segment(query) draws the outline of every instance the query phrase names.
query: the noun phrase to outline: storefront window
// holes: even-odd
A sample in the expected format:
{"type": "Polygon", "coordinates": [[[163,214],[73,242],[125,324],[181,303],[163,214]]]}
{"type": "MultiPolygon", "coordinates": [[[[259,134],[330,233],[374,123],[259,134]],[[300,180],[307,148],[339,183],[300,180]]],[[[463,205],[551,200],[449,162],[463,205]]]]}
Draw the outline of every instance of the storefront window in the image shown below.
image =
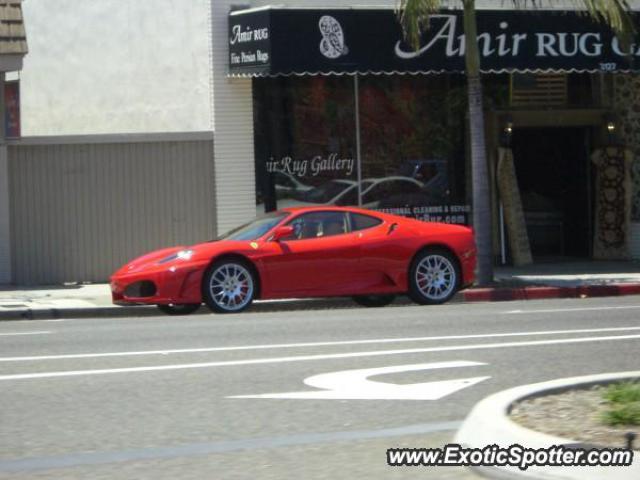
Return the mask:
{"type": "Polygon", "coordinates": [[[465,93],[463,77],[451,75],[429,77],[421,76],[362,76],[358,78],[359,86],[360,162],[357,155],[354,78],[350,76],[255,79],[254,86],[256,177],[258,213],[293,206],[318,205],[361,205],[366,208],[427,220],[460,223],[469,223],[469,208],[466,202],[465,173],[465,93]]]}
{"type": "Polygon", "coordinates": [[[370,184],[363,190],[362,203],[364,207],[422,219],[461,223],[467,223],[464,182],[464,105],[465,91],[459,78],[451,75],[437,76],[375,76],[363,77],[360,82],[360,116],[362,147],[362,178],[370,184]]]}
{"type": "Polygon", "coordinates": [[[355,117],[353,83],[350,77],[314,77],[310,78],[292,78],[258,79],[254,81],[254,95],[256,170],[256,177],[258,212],[294,206],[331,204],[346,205],[357,204],[357,170],[355,148],[355,117]]]}

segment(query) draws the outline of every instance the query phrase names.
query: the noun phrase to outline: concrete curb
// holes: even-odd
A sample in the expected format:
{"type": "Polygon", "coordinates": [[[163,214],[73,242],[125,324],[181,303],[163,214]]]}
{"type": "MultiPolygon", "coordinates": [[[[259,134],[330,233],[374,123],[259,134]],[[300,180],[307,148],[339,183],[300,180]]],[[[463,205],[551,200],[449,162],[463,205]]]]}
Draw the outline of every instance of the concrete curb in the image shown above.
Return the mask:
{"type": "Polygon", "coordinates": [[[640,295],[640,284],[629,284],[589,285],[566,287],[534,286],[530,286],[511,288],[486,288],[470,289],[462,292],[465,301],[472,302],[507,301],[520,300],[531,300],[561,298],[573,298],[596,297],[631,295],[640,295]]]}
{"type": "MultiPolygon", "coordinates": [[[[517,443],[528,448],[542,448],[558,445],[576,445],[577,441],[545,434],[525,428],[511,421],[508,415],[512,407],[516,402],[535,397],[558,393],[576,388],[588,388],[593,385],[610,383],[624,379],[640,378],[640,371],[628,371],[630,372],[613,373],[575,377],[522,386],[499,392],[480,401],[472,410],[455,436],[454,442],[470,448],[481,448],[495,444],[505,448],[517,443]]],[[[615,480],[640,479],[640,455],[635,453],[633,465],[629,467],[532,467],[524,471],[514,467],[474,467],[473,470],[486,477],[500,479],[570,479],[593,480],[605,478],[615,480]]]]}
{"type": "Polygon", "coordinates": [[[0,311],[0,321],[31,320],[46,320],[74,318],[110,318],[123,317],[156,316],[161,314],[155,306],[133,306],[129,307],[111,306],[97,306],[93,307],[48,308],[32,308],[18,309],[6,311],[0,311]]]}

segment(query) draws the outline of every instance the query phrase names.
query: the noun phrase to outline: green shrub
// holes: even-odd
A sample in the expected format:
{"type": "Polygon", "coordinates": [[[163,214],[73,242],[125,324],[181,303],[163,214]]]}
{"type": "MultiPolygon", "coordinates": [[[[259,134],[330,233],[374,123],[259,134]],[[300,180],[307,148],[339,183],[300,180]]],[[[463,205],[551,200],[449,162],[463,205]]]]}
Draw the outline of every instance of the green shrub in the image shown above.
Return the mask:
{"type": "Polygon", "coordinates": [[[630,426],[634,425],[635,426],[640,425],[640,402],[634,402],[615,406],[614,406],[603,414],[603,420],[607,425],[614,426],[623,426],[627,425],[630,426]]]}
{"type": "Polygon", "coordinates": [[[603,413],[602,418],[604,423],[611,426],[631,426],[640,425],[640,383],[636,382],[623,382],[610,385],[603,392],[603,397],[609,404],[608,410],[603,413]]]}
{"type": "Polygon", "coordinates": [[[640,383],[634,382],[626,382],[622,383],[613,384],[606,388],[604,394],[604,398],[611,403],[621,403],[640,402],[640,383]]]}

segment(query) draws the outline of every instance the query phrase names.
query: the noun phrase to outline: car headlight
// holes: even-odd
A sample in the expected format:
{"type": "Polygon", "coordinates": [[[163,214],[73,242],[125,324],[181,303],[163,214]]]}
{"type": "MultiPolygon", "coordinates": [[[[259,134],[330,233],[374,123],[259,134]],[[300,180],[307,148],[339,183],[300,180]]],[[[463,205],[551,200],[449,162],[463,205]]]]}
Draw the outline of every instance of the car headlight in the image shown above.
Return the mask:
{"type": "Polygon", "coordinates": [[[166,257],[159,261],[158,263],[161,264],[167,263],[177,259],[184,260],[190,260],[193,254],[193,250],[181,250],[176,253],[166,257]]]}

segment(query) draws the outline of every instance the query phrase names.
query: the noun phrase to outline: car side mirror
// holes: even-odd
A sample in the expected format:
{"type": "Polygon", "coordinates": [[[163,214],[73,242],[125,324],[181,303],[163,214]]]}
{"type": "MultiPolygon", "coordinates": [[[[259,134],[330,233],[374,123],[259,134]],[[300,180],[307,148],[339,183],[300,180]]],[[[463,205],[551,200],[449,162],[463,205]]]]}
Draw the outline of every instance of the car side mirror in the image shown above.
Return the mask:
{"type": "Polygon", "coordinates": [[[288,237],[294,234],[294,229],[291,225],[287,225],[283,226],[277,227],[272,236],[272,241],[278,242],[279,241],[284,238],[288,237]]]}

